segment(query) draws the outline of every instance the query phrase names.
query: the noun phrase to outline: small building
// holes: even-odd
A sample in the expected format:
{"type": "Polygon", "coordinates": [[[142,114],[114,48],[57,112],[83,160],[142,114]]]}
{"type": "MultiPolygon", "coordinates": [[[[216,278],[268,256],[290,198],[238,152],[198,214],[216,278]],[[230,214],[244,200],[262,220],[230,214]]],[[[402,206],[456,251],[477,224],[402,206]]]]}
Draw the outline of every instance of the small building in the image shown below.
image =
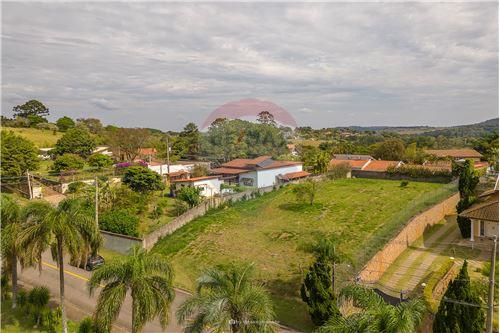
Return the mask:
{"type": "Polygon", "coordinates": [[[50,152],[55,148],[39,148],[39,150],[38,157],[43,160],[47,160],[51,158],[51,154],[50,152]]]}
{"type": "Polygon", "coordinates": [[[91,152],[94,154],[102,154],[108,156],[113,156],[113,154],[108,146],[98,146],[91,152]]]}
{"type": "Polygon", "coordinates": [[[282,180],[282,181],[286,183],[289,182],[305,178],[311,175],[310,174],[310,173],[306,171],[299,171],[295,172],[287,173],[283,175],[279,175],[278,178],[282,180]]]}
{"type": "Polygon", "coordinates": [[[357,154],[333,154],[332,159],[337,160],[371,160],[375,159],[373,157],[369,155],[357,154]]]}
{"type": "Polygon", "coordinates": [[[343,164],[347,164],[350,166],[351,170],[361,170],[370,163],[371,159],[332,159],[329,164],[331,168],[332,167],[343,164]]]}
{"type": "Polygon", "coordinates": [[[370,160],[368,164],[364,166],[361,170],[366,171],[381,172],[385,172],[391,167],[396,167],[396,168],[404,164],[400,161],[377,160],[370,160]]]}
{"type": "Polygon", "coordinates": [[[238,184],[251,187],[262,188],[279,184],[285,174],[303,171],[303,163],[294,161],[281,161],[273,160],[271,156],[261,156],[253,159],[236,159],[223,164],[219,167],[211,170],[212,174],[220,175],[222,180],[227,183],[232,184],[238,184]]]}
{"type": "Polygon", "coordinates": [[[449,158],[457,161],[460,160],[471,159],[475,161],[480,161],[483,155],[473,149],[443,149],[441,150],[424,150],[425,154],[431,155],[437,158],[449,158]]]}
{"type": "Polygon", "coordinates": [[[498,237],[499,211],[498,190],[494,189],[483,193],[478,197],[479,201],[460,213],[459,216],[470,219],[471,227],[471,232],[470,241],[472,242],[479,238],[480,240],[490,238],[495,236],[498,237]]]}
{"type": "Polygon", "coordinates": [[[298,156],[299,154],[296,148],[296,145],[295,144],[289,143],[288,145],[287,143],[287,148],[289,152],[292,156],[298,156]]]}
{"type": "Polygon", "coordinates": [[[201,189],[200,195],[206,197],[211,197],[220,193],[221,189],[221,185],[222,183],[218,176],[201,176],[203,177],[198,177],[183,179],[172,180],[172,183],[175,187],[175,192],[179,191],[182,187],[189,186],[195,187],[201,189]]]}

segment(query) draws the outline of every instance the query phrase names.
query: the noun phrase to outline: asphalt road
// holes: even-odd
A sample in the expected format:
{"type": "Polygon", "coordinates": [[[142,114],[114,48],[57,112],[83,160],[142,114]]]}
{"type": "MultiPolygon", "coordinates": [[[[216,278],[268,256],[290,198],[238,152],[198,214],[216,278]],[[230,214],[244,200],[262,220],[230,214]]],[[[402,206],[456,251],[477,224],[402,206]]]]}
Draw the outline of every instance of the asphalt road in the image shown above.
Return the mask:
{"type": "MultiPolygon", "coordinates": [[[[94,295],[90,296],[86,285],[91,273],[81,269],[65,264],[65,303],[67,310],[68,317],[73,320],[78,321],[87,316],[91,316],[96,304],[100,289],[95,290],[94,295]]],[[[39,285],[43,285],[48,287],[55,300],[59,301],[59,277],[57,268],[49,253],[43,255],[41,275],[37,268],[28,268],[20,271],[20,284],[24,285],[28,288],[39,285]]],[[[177,333],[183,332],[181,328],[176,322],[174,310],[190,295],[179,290],[176,290],[176,296],[171,307],[171,314],[168,327],[163,331],[159,321],[149,322],[142,331],[146,333],[160,332],[177,333]]],[[[125,300],[118,318],[114,325],[112,331],[118,333],[131,331],[131,297],[128,295],[125,300]]]]}
{"type": "MultiPolygon", "coordinates": [[[[92,273],[65,263],[65,302],[68,318],[75,321],[79,321],[87,316],[91,316],[94,310],[100,290],[100,288],[96,290],[92,296],[88,293],[87,283],[92,273]]],[[[34,286],[38,286],[43,285],[49,288],[55,301],[59,302],[59,273],[56,264],[52,259],[50,253],[46,252],[42,258],[42,272],[40,273],[37,268],[28,268],[23,270],[19,270],[19,276],[20,284],[30,289],[34,286]]],[[[165,330],[163,330],[158,320],[148,323],[143,330],[144,333],[158,333],[162,332],[171,333],[182,333],[182,328],[177,323],[175,317],[175,309],[185,300],[189,297],[189,294],[181,290],[176,289],[176,295],[171,307],[169,324],[165,330]]],[[[116,333],[131,332],[131,316],[132,302],[131,297],[127,295],[118,318],[113,325],[112,333],[116,333]]],[[[279,332],[294,333],[295,331],[286,327],[280,326],[279,332]]]]}

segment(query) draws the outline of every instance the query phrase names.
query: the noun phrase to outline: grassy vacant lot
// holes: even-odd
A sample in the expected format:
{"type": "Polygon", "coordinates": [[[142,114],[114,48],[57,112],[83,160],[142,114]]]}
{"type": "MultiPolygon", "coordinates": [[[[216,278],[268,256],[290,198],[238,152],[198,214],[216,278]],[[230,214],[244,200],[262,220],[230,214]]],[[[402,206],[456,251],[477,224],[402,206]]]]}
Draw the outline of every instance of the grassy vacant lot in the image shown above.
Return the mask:
{"type": "Polygon", "coordinates": [[[312,328],[299,295],[300,285],[304,274],[311,262],[311,257],[301,247],[319,235],[331,235],[338,239],[340,249],[353,258],[354,264],[358,269],[392,236],[396,233],[411,216],[450,195],[454,189],[449,185],[411,182],[407,187],[401,187],[398,181],[359,179],[324,181],[318,190],[316,202],[312,205],[297,203],[291,189],[286,187],[249,201],[236,203],[229,207],[217,209],[193,221],[159,242],[153,250],[169,257],[175,267],[177,285],[191,290],[201,270],[209,266],[234,262],[254,262],[257,269],[258,278],[262,280],[272,292],[278,317],[281,322],[306,331],[312,328]]]}
{"type": "Polygon", "coordinates": [[[29,140],[35,144],[39,148],[45,148],[54,146],[58,139],[62,137],[63,133],[59,132],[54,132],[50,130],[43,130],[32,128],[18,128],[4,127],[3,129],[12,131],[16,134],[21,136],[29,140]]]}

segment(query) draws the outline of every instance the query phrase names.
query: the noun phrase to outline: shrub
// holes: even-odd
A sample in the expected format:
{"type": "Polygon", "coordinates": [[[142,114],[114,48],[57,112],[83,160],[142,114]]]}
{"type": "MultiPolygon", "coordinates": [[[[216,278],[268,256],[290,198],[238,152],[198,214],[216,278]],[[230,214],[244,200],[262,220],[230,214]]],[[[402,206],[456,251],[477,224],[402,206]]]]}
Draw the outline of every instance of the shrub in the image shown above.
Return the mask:
{"type": "Polygon", "coordinates": [[[75,127],[75,122],[69,117],[66,116],[59,118],[56,123],[57,127],[60,131],[66,131],[71,128],[75,127]]]}
{"type": "Polygon", "coordinates": [[[78,328],[78,333],[98,333],[99,331],[96,325],[91,317],[86,317],[80,321],[78,328]]]}
{"type": "Polygon", "coordinates": [[[337,165],[331,166],[327,174],[328,178],[333,179],[339,179],[346,178],[348,173],[351,171],[351,167],[350,167],[349,163],[345,162],[337,165]]]}
{"type": "Polygon", "coordinates": [[[140,236],[139,235],[138,227],[140,222],[138,217],[130,214],[127,210],[123,210],[110,211],[106,212],[101,215],[99,219],[99,223],[100,229],[111,232],[131,236],[136,237],[140,236]]]}
{"type": "Polygon", "coordinates": [[[26,171],[33,170],[37,170],[39,162],[37,150],[32,142],[17,135],[16,135],[11,131],[7,131],[1,130],[1,152],[0,156],[1,160],[0,164],[2,176],[22,176],[26,171]]]}
{"type": "Polygon", "coordinates": [[[197,205],[201,202],[201,197],[200,195],[201,189],[196,187],[190,186],[185,186],[180,189],[177,194],[177,198],[181,200],[186,202],[191,207],[193,207],[197,205]]]}
{"type": "Polygon", "coordinates": [[[48,288],[44,286],[40,286],[32,289],[28,294],[27,298],[29,309],[30,314],[32,315],[33,319],[37,326],[41,325],[44,326],[42,322],[43,317],[47,316],[47,309],[50,313],[50,309],[47,308],[50,298],[50,292],[48,288]]]}
{"type": "Polygon", "coordinates": [[[173,211],[174,214],[178,216],[181,215],[186,212],[189,208],[189,206],[187,202],[180,200],[175,200],[172,211],[173,211]]]}
{"type": "Polygon", "coordinates": [[[42,123],[47,123],[48,121],[47,119],[41,116],[35,115],[28,115],[26,118],[28,119],[30,128],[31,127],[38,127],[36,126],[42,123]]]}
{"type": "Polygon", "coordinates": [[[150,218],[155,219],[159,218],[163,213],[163,208],[159,206],[155,206],[149,215],[150,218]]]}
{"type": "Polygon", "coordinates": [[[57,131],[58,129],[58,128],[55,124],[51,123],[38,123],[36,126],[37,129],[46,130],[57,131]]]}
{"type": "Polygon", "coordinates": [[[302,183],[296,184],[293,186],[292,190],[293,192],[296,196],[297,201],[302,202],[306,202],[306,201],[311,205],[313,204],[315,196],[317,191],[317,187],[316,182],[313,181],[309,179],[302,183]]]}
{"type": "Polygon", "coordinates": [[[83,159],[78,155],[74,154],[65,154],[57,157],[53,164],[51,168],[52,171],[58,173],[65,171],[76,170],[81,169],[83,168],[85,163],[83,159]]]}
{"type": "Polygon", "coordinates": [[[399,167],[392,166],[387,169],[387,173],[391,175],[400,175],[407,176],[413,178],[433,178],[437,177],[452,178],[452,172],[446,169],[435,168],[431,168],[419,165],[403,165],[399,167]]]}
{"type": "Polygon", "coordinates": [[[409,181],[405,180],[403,180],[402,182],[401,180],[400,187],[407,187],[409,185],[409,181]]]}
{"type": "Polygon", "coordinates": [[[98,169],[106,168],[112,166],[114,162],[112,158],[106,155],[102,154],[93,154],[89,157],[88,161],[89,165],[98,169]]]}
{"type": "Polygon", "coordinates": [[[116,210],[124,209],[134,214],[139,214],[145,212],[147,209],[148,200],[148,196],[132,191],[129,187],[125,186],[121,186],[116,188],[115,194],[112,200],[112,208],[116,210]]]}
{"type": "Polygon", "coordinates": [[[124,175],[122,179],[123,183],[127,185],[134,191],[142,193],[148,193],[157,190],[163,190],[165,187],[159,174],[147,168],[139,166],[133,166],[127,168],[124,175]]]}
{"type": "Polygon", "coordinates": [[[207,167],[205,165],[201,164],[196,164],[193,168],[192,172],[191,173],[192,177],[198,177],[205,176],[207,175],[209,171],[207,167]]]}
{"type": "Polygon", "coordinates": [[[87,186],[87,184],[83,182],[79,181],[75,181],[77,182],[73,182],[68,185],[68,192],[71,193],[76,193],[78,192],[87,186]]]}

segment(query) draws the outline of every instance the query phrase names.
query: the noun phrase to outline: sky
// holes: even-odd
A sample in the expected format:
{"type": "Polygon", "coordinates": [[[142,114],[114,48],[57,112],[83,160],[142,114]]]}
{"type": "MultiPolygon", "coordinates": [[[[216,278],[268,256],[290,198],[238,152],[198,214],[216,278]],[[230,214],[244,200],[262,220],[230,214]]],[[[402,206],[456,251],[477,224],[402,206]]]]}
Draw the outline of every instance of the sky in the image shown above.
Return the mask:
{"type": "Polygon", "coordinates": [[[2,115],[12,116],[12,107],[35,98],[49,107],[53,121],[64,115],[74,118],[100,118],[104,123],[130,127],[148,127],[166,130],[180,130],[188,121],[200,125],[211,112],[225,103],[250,98],[273,102],[288,111],[300,126],[325,127],[356,125],[417,125],[446,126],[478,122],[498,116],[498,3],[332,3],[328,4],[246,3],[86,3],[12,3],[2,3],[2,115]]]}

